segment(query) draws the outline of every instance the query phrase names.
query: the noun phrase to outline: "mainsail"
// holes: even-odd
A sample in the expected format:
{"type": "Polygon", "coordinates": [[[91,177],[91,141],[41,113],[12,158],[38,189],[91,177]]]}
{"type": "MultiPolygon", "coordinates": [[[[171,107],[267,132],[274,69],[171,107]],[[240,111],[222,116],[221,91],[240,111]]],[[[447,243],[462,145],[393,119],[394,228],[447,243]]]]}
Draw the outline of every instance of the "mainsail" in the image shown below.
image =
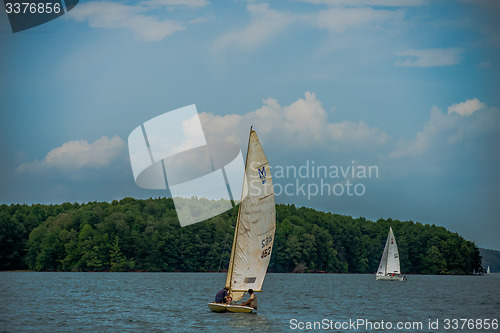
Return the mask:
{"type": "Polygon", "coordinates": [[[383,254],[378,268],[377,275],[383,275],[396,274],[400,274],[400,266],[399,255],[397,245],[393,231],[391,226],[389,232],[386,242],[383,254]]]}
{"type": "Polygon", "coordinates": [[[270,259],[275,231],[275,204],[273,186],[269,165],[256,133],[251,128],[248,146],[243,188],[234,237],[226,284],[230,291],[234,301],[241,299],[247,290],[261,291],[262,286],[270,259]]]}

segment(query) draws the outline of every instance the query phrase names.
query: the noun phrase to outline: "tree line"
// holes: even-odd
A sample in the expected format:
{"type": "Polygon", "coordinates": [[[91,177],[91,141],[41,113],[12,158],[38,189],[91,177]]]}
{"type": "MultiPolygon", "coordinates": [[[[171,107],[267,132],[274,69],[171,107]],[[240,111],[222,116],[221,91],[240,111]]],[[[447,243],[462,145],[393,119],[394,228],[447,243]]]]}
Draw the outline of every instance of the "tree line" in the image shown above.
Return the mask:
{"type": "MultiPolygon", "coordinates": [[[[125,198],[114,202],[65,203],[58,205],[0,205],[0,270],[27,269],[37,271],[221,271],[227,270],[237,215],[237,207],[204,222],[181,228],[179,224],[172,199],[164,198],[141,200],[125,198]]],[[[376,271],[385,243],[389,226],[393,228],[398,245],[402,272],[425,274],[470,274],[481,269],[481,257],[477,246],[459,235],[437,226],[382,218],[375,222],[291,205],[276,205],[277,227],[269,270],[273,272],[317,272],[372,273],[376,271]]]]}

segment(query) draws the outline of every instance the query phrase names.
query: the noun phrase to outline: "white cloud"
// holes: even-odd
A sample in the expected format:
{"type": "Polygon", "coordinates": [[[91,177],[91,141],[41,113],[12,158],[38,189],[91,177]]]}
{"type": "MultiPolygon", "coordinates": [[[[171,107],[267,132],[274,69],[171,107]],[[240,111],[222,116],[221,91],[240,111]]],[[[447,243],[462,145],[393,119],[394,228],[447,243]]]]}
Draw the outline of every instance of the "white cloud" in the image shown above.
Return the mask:
{"type": "Polygon", "coordinates": [[[465,51],[460,48],[436,48],[432,49],[411,49],[398,52],[395,54],[403,58],[399,60],[395,63],[395,66],[406,67],[429,67],[450,66],[458,64],[462,61],[461,54],[465,51]]]}
{"type": "MultiPolygon", "coordinates": [[[[278,101],[272,98],[265,99],[261,108],[243,115],[216,116],[206,113],[199,114],[207,137],[214,136],[221,138],[228,138],[232,141],[236,141],[236,133],[242,133],[247,134],[250,125],[254,125],[258,132],[260,137],[279,144],[285,149],[320,147],[334,150],[347,149],[368,150],[384,144],[388,141],[388,135],[377,128],[371,127],[361,121],[357,122],[344,121],[340,122],[329,122],[327,113],[314,93],[306,92],[304,99],[299,99],[288,106],[281,106],[278,101]]],[[[245,136],[238,141],[245,142],[245,136]]]]}
{"type": "Polygon", "coordinates": [[[377,10],[370,8],[364,7],[362,8],[332,8],[320,11],[319,13],[309,18],[310,25],[320,28],[325,28],[334,32],[341,33],[350,28],[366,28],[367,25],[373,26],[385,22],[389,22],[393,23],[402,20],[404,14],[400,11],[388,10],[377,10]]]}
{"type": "Polygon", "coordinates": [[[319,4],[331,6],[379,6],[394,7],[415,6],[419,6],[423,5],[427,3],[427,1],[421,0],[408,0],[404,1],[396,0],[301,0],[299,1],[314,4],[319,4]]]}
{"type": "Polygon", "coordinates": [[[49,168],[57,168],[69,170],[69,171],[81,168],[89,167],[94,168],[101,168],[109,166],[113,160],[121,154],[125,147],[125,142],[119,136],[115,136],[110,139],[105,136],[90,144],[85,140],[76,140],[67,142],[60,146],[51,150],[42,161],[36,160],[32,162],[23,163],[18,166],[16,171],[21,173],[23,172],[38,171],[49,168]]]}
{"type": "Polygon", "coordinates": [[[392,158],[398,158],[408,156],[417,156],[423,154],[433,147],[459,143],[465,139],[469,139],[488,132],[497,131],[500,129],[499,115],[500,115],[498,108],[493,107],[489,107],[484,103],[480,102],[477,98],[473,98],[464,102],[455,104],[449,107],[447,114],[435,106],[431,109],[429,120],[424,125],[422,131],[418,132],[413,140],[407,142],[401,141],[389,156],[392,158]],[[482,111],[473,119],[468,117],[477,111],[482,111]]]}
{"type": "Polygon", "coordinates": [[[475,112],[480,110],[486,107],[486,104],[485,104],[481,102],[476,98],[472,98],[474,99],[470,99],[463,102],[454,104],[449,107],[448,108],[448,114],[450,114],[454,112],[462,116],[467,117],[471,115],[475,112]]]}
{"type": "Polygon", "coordinates": [[[177,7],[201,7],[207,5],[208,1],[200,0],[181,1],[177,0],[149,0],[134,6],[107,1],[93,1],[82,3],[69,12],[68,16],[78,21],[88,21],[89,26],[97,28],[127,29],[133,32],[138,38],[149,41],[159,41],[172,34],[186,29],[184,23],[171,20],[159,20],[151,14],[154,11],[164,8],[168,10],[172,10],[177,7]]]}
{"type": "MultiPolygon", "coordinates": [[[[338,2],[339,5],[345,5],[345,7],[331,7],[311,13],[297,13],[283,12],[270,8],[269,4],[265,3],[256,4],[252,3],[247,4],[247,10],[250,14],[250,22],[244,27],[240,29],[230,31],[217,38],[213,45],[214,51],[219,51],[234,47],[243,50],[251,50],[266,44],[271,39],[283,33],[294,24],[301,24],[321,29],[325,29],[337,33],[342,33],[349,29],[362,29],[380,27],[384,24],[396,24],[403,21],[404,13],[400,10],[375,9],[368,7],[356,7],[349,3],[338,2]]],[[[377,2],[392,2],[387,0],[380,0],[377,2]]],[[[376,6],[377,1],[373,2],[376,6]]]]}
{"type": "Polygon", "coordinates": [[[143,2],[140,4],[144,6],[159,7],[171,7],[169,8],[176,7],[189,7],[194,8],[208,6],[209,2],[205,0],[148,0],[143,2]]]}
{"type": "Polygon", "coordinates": [[[294,16],[290,14],[281,13],[269,8],[269,4],[265,3],[257,4],[251,3],[247,5],[247,10],[251,15],[251,21],[246,27],[240,30],[231,31],[223,35],[216,40],[214,44],[214,49],[217,51],[223,50],[231,46],[246,50],[255,48],[264,44],[272,37],[284,31],[289,24],[293,22],[294,16]]]}
{"type": "Polygon", "coordinates": [[[426,151],[443,131],[454,127],[457,119],[452,117],[449,117],[441,111],[437,106],[432,107],[429,120],[425,124],[422,131],[418,132],[413,140],[409,142],[399,142],[397,147],[389,156],[393,158],[398,158],[406,156],[420,155],[426,151]]]}

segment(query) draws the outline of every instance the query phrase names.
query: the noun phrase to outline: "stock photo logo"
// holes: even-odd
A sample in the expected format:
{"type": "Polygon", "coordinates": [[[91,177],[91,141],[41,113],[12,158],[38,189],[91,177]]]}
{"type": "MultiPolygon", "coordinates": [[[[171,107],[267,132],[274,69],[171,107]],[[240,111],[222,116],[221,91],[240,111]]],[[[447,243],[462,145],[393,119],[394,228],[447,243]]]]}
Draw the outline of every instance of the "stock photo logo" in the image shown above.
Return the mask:
{"type": "Polygon", "coordinates": [[[44,1],[26,0],[4,0],[5,9],[9,20],[12,31],[14,33],[35,27],[59,17],[63,15],[72,9],[78,4],[79,0],[48,0],[44,1]]]}
{"type": "Polygon", "coordinates": [[[240,147],[236,144],[220,140],[211,137],[207,140],[195,105],[190,105],[160,115],[145,122],[133,130],[128,137],[128,145],[131,164],[135,182],[141,188],[156,190],[170,190],[181,227],[200,222],[223,213],[239,203],[239,197],[242,192],[243,181],[245,169],[240,147]]]}

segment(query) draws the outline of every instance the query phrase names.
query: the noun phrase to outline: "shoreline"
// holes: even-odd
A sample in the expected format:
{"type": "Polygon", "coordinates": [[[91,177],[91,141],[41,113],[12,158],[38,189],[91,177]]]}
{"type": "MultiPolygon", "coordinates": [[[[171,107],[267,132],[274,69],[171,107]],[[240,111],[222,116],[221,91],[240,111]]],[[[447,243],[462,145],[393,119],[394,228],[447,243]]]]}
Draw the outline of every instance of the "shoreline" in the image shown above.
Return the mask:
{"type": "MultiPolygon", "coordinates": [[[[164,273],[168,274],[181,273],[227,273],[227,271],[178,271],[168,272],[160,271],[156,272],[152,271],[124,271],[120,272],[104,271],[80,271],[76,272],[68,271],[43,271],[21,270],[3,270],[5,271],[0,271],[0,273],[164,273]]],[[[331,275],[375,275],[375,273],[357,273],[349,272],[345,273],[339,272],[325,272],[319,271],[321,272],[267,272],[267,274],[284,274],[307,275],[322,275],[326,274],[331,275]]],[[[466,274],[429,274],[409,273],[405,273],[400,275],[413,276],[478,276],[480,275],[466,274]]],[[[495,275],[495,272],[490,273],[495,275]]]]}

